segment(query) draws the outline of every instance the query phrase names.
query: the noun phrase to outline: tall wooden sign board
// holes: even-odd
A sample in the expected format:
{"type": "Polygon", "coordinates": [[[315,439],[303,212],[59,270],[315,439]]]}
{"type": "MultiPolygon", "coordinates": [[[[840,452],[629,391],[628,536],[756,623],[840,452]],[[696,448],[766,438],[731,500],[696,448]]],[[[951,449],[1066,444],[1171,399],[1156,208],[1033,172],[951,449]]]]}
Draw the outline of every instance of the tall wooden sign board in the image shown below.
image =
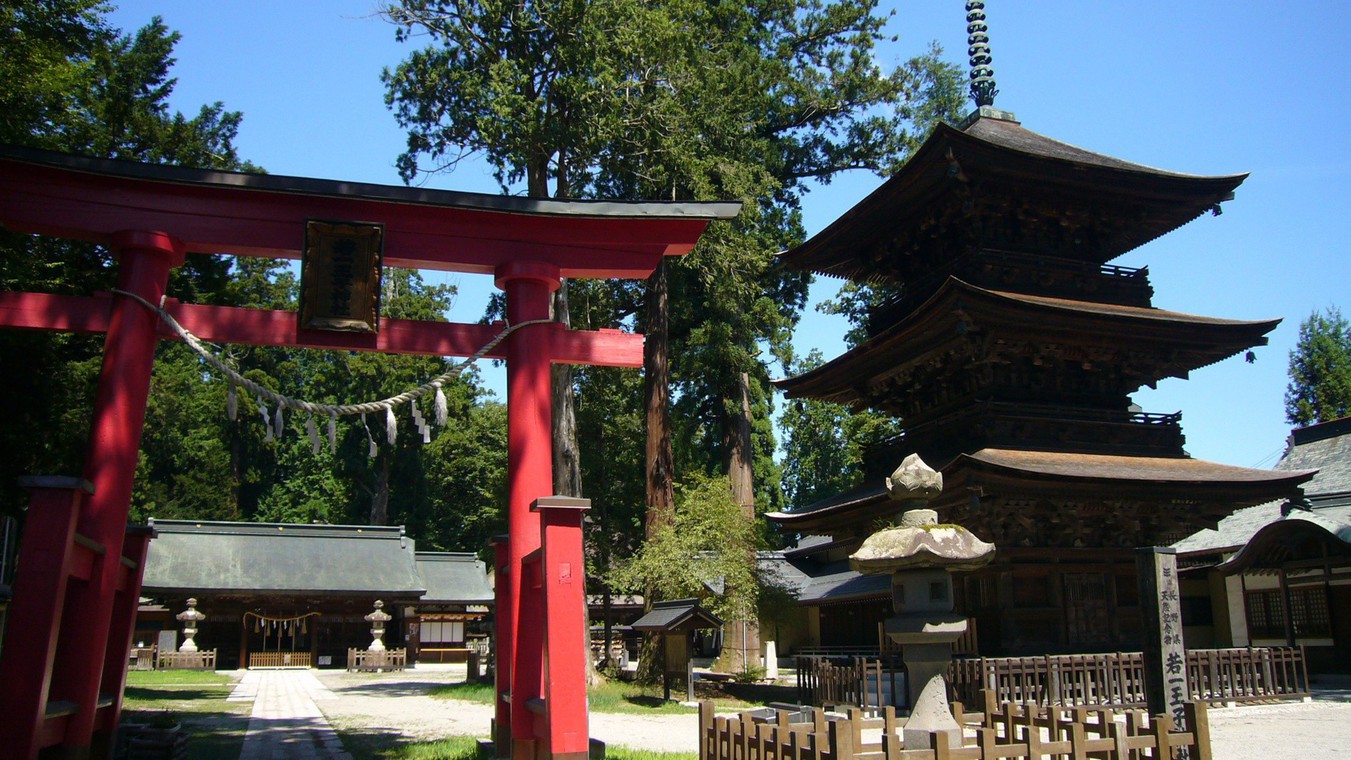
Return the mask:
{"type": "Polygon", "coordinates": [[[1148,708],[1151,714],[1170,714],[1177,726],[1185,724],[1184,707],[1189,698],[1186,649],[1184,645],[1177,574],[1176,550],[1168,547],[1145,547],[1137,550],[1136,559],[1143,630],[1144,677],[1148,708]]]}

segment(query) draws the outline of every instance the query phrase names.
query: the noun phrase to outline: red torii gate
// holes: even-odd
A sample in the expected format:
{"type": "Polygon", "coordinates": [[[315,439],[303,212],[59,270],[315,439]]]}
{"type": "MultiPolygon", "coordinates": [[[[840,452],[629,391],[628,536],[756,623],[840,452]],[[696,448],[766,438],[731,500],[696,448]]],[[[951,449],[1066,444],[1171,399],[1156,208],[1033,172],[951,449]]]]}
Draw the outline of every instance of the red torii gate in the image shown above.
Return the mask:
{"type": "MultiPolygon", "coordinates": [[[[117,289],[161,304],[170,272],[188,251],[299,259],[307,219],[340,219],[384,224],[384,263],[402,267],[491,274],[506,296],[510,324],[548,318],[551,295],[563,278],[644,278],[664,256],[688,253],[710,220],[735,216],[737,203],[627,203],[545,200],[138,164],[0,146],[0,224],[11,230],[101,243],[119,259],[117,289]]],[[[105,754],[118,722],[148,532],[126,527],[156,341],[171,336],[154,313],[128,296],[102,294],[89,297],[0,292],[0,327],[107,333],[83,479],[35,477],[0,669],[0,743],[8,756],[34,759],[42,748],[59,746],[66,757],[105,754]]],[[[555,323],[524,326],[486,356],[507,360],[509,448],[508,536],[497,585],[498,648],[496,734],[498,757],[584,758],[588,751],[585,675],[586,639],[580,509],[585,501],[552,497],[550,363],[641,367],[643,336],[611,330],[570,331],[555,323]]],[[[503,327],[382,319],[378,335],[301,330],[295,313],[188,304],[167,299],[164,308],[197,337],[214,342],[468,356],[488,342],[503,327]]]]}

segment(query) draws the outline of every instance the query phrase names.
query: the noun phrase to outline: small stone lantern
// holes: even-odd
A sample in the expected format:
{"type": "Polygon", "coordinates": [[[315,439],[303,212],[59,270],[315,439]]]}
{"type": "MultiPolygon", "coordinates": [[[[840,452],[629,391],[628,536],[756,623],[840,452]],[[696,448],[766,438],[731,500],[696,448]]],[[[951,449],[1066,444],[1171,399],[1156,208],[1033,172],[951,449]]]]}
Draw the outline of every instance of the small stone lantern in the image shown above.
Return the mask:
{"type": "Polygon", "coordinates": [[[198,631],[198,624],[207,617],[196,609],[197,601],[194,597],[186,600],[187,609],[176,615],[176,619],[183,622],[184,643],[179,647],[178,652],[194,653],[199,651],[194,638],[198,631]]]}
{"type": "Polygon", "coordinates": [[[392,619],[391,615],[382,611],[383,602],[377,599],[374,603],[374,611],[363,618],[372,623],[371,632],[373,640],[367,650],[384,652],[386,648],[382,638],[385,632],[385,624],[392,619]]]}
{"type": "Polygon", "coordinates": [[[862,574],[891,573],[893,608],[896,614],[884,622],[885,635],[903,646],[902,656],[907,668],[907,689],[911,706],[918,705],[920,693],[934,677],[942,678],[951,660],[951,644],[964,634],[968,626],[964,616],[954,613],[952,571],[976,569],[992,560],[995,546],[980,540],[962,526],[937,524],[937,512],[926,508],[929,501],[942,491],[942,476],[912,453],[886,482],[889,494],[905,508],[900,525],[873,533],[849,559],[851,568],[862,574]]]}

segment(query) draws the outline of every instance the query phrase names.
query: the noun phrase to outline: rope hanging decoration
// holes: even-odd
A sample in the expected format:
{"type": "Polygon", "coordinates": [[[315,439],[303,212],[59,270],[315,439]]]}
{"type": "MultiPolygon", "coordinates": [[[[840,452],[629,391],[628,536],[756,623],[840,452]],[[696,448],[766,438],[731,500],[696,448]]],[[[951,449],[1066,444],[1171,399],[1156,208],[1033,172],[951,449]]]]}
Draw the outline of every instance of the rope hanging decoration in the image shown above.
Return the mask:
{"type": "Polygon", "coordinates": [[[553,319],[538,319],[509,324],[471,356],[426,383],[397,395],[376,401],[346,405],[316,404],[277,393],[241,375],[213,353],[195,336],[180,324],[164,309],[133,293],[113,288],[112,293],[126,296],[140,303],[158,315],[165,324],[196,353],[211,366],[224,375],[229,383],[226,405],[228,418],[235,421],[238,411],[237,389],[241,388],[257,398],[257,407],[265,432],[265,441],[271,442],[281,437],[284,427],[284,410],[292,409],[307,413],[306,430],[314,453],[318,453],[320,445],[314,416],[327,416],[327,436],[330,450],[335,452],[337,442],[336,421],[338,417],[360,415],[362,427],[368,440],[368,455],[373,458],[377,455],[379,448],[367,422],[366,414],[384,412],[386,440],[392,446],[397,438],[397,421],[394,408],[410,402],[412,419],[424,443],[430,442],[430,428],[418,405],[418,398],[434,393],[433,409],[436,426],[445,427],[448,416],[448,404],[441,386],[484,356],[515,331],[530,325],[552,323],[553,319]]]}

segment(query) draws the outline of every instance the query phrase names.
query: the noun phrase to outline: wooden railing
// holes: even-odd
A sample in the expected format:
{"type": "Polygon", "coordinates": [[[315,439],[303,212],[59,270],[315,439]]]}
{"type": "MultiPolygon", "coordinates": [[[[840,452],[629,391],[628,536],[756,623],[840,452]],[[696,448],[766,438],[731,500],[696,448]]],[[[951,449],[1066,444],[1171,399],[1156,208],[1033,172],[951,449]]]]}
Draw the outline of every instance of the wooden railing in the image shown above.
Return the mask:
{"type": "Polygon", "coordinates": [[[248,656],[248,669],[273,668],[309,668],[313,666],[313,660],[310,652],[251,652],[248,656]]]}
{"type": "MultiPolygon", "coordinates": [[[[1045,705],[1107,705],[1121,707],[1142,707],[1146,703],[1142,654],[1138,653],[1113,653],[1107,654],[1004,658],[971,658],[954,660],[947,673],[952,697],[970,703],[985,689],[992,690],[997,701],[1045,705]]],[[[1188,651],[1189,690],[1193,698],[1213,702],[1309,697],[1310,691],[1302,648],[1240,648],[1188,651]]]]}
{"type": "Polygon", "coordinates": [[[854,657],[850,659],[800,656],[795,659],[799,702],[806,704],[835,707],[849,706],[876,709],[891,705],[904,706],[903,664],[895,657],[879,658],[854,657]]]}
{"type": "Polygon", "coordinates": [[[868,719],[858,710],[850,710],[846,717],[830,716],[817,709],[767,714],[756,711],[731,717],[716,716],[711,702],[701,702],[699,712],[699,760],[993,760],[1000,758],[1070,757],[1079,760],[1089,757],[1126,760],[1139,757],[1146,750],[1156,757],[1173,757],[1175,748],[1190,747],[1192,760],[1211,760],[1207,706],[1203,701],[1185,705],[1185,730],[1176,730],[1170,715],[1157,715],[1150,719],[1142,710],[1115,711],[1109,708],[1064,708],[995,703],[991,692],[981,696],[986,709],[973,715],[965,713],[960,703],[953,704],[953,717],[962,729],[960,741],[944,732],[927,733],[927,747],[906,747],[901,724],[890,707],[882,710],[880,717],[868,719]],[[864,737],[877,736],[877,742],[865,743],[864,737]]]}
{"type": "Polygon", "coordinates": [[[155,658],[156,669],[215,670],[217,661],[217,649],[194,652],[159,652],[155,658]]]}
{"type": "Polygon", "coordinates": [[[1202,698],[1212,702],[1256,700],[1278,698],[1303,698],[1311,695],[1303,648],[1279,647],[1206,649],[1188,651],[1188,677],[1193,698],[1202,698]]]}
{"type": "Polygon", "coordinates": [[[351,671],[401,671],[405,669],[407,661],[407,651],[403,648],[374,651],[363,649],[348,648],[347,669],[351,671]]]}

